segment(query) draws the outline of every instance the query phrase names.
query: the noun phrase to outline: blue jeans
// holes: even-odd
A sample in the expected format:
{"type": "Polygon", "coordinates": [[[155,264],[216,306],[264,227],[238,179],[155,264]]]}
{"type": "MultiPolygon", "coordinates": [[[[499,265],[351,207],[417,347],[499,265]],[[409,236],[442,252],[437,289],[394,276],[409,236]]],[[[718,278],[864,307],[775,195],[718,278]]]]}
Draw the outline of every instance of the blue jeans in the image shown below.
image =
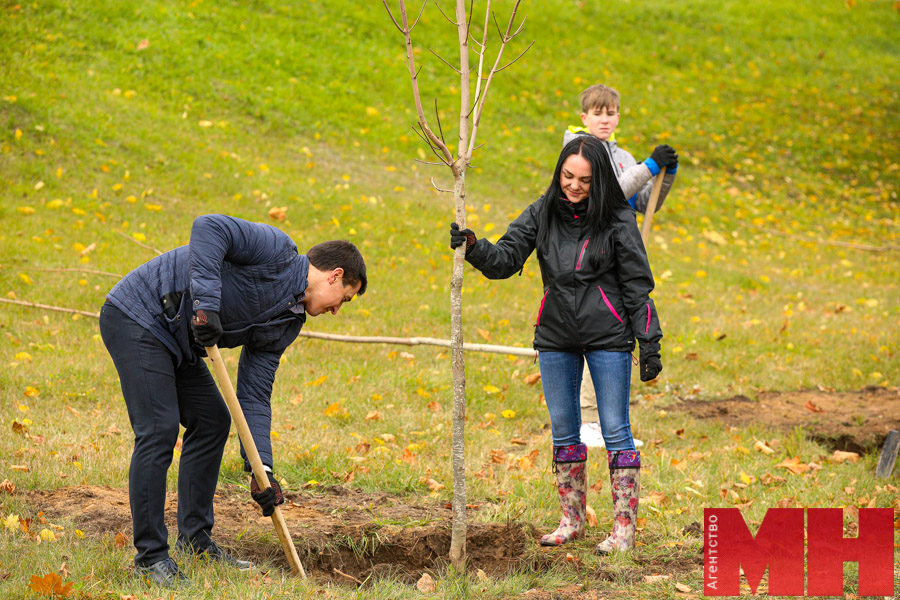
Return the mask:
{"type": "Polygon", "coordinates": [[[185,427],[179,470],[177,520],[179,541],[203,549],[211,544],[210,534],[214,524],[213,501],[221,462],[231,423],[230,414],[204,361],[176,368],[173,354],[152,334],[107,301],[101,309],[100,322],[101,335],[117,369],[126,406],[135,437],[129,472],[129,498],[132,512],[134,545],[138,552],[134,563],[139,566],[147,566],[169,557],[168,532],[165,524],[166,480],[179,432],[179,423],[185,427]]]}
{"type": "Polygon", "coordinates": [[[565,446],[581,443],[580,434],[581,421],[580,394],[584,363],[587,362],[595,388],[599,417],[607,451],[626,450],[635,450],[630,424],[629,413],[630,382],[632,362],[631,354],[626,352],[593,351],[584,353],[550,352],[541,350],[539,357],[542,385],[546,403],[550,414],[553,446],[565,446]]]}

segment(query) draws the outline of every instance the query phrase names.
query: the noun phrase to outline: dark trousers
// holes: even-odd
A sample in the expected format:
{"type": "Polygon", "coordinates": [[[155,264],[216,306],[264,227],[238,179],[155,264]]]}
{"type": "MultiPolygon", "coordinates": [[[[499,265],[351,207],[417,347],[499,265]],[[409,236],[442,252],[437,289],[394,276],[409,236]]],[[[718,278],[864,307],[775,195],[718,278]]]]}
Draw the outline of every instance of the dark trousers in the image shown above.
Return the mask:
{"type": "Polygon", "coordinates": [[[146,566],[167,558],[169,547],[164,517],[167,471],[172,461],[180,423],[185,429],[179,466],[177,523],[179,544],[190,544],[199,550],[211,544],[210,535],[214,523],[213,500],[224,448],[230,428],[230,414],[206,365],[202,360],[195,365],[176,368],[174,355],[154,335],[107,301],[102,308],[100,316],[101,336],[117,369],[135,440],[129,472],[129,491],[137,566],[146,566]]]}

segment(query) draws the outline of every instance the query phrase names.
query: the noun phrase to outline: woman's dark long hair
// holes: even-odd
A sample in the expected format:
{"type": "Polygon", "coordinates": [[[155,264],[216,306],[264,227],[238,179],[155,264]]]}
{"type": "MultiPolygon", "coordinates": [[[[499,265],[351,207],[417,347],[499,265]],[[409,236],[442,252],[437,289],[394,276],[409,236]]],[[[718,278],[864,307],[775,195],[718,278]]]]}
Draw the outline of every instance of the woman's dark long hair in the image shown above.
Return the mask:
{"type": "Polygon", "coordinates": [[[582,202],[588,201],[587,215],[585,219],[591,241],[588,254],[591,265],[597,270],[610,255],[609,249],[610,227],[615,211],[628,205],[620,186],[608,152],[603,142],[589,135],[582,135],[565,145],[559,157],[552,180],[544,195],[543,209],[536,242],[536,246],[539,252],[546,248],[550,233],[556,221],[562,218],[560,203],[565,197],[561,187],[561,170],[566,159],[573,155],[582,155],[591,166],[591,180],[588,198],[582,202]]]}

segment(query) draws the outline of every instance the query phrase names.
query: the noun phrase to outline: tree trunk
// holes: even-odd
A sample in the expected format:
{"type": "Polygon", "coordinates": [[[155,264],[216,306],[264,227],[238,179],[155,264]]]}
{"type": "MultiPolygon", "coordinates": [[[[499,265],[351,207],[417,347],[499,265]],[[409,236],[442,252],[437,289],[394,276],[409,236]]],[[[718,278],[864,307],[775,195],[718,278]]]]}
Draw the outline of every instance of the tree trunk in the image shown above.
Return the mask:
{"type": "MultiPolygon", "coordinates": [[[[465,569],[466,551],[467,518],[466,507],[467,501],[465,471],[465,427],[466,393],[465,361],[463,349],[464,345],[462,326],[462,290],[466,245],[462,244],[454,253],[450,290],[451,342],[453,394],[452,445],[453,496],[452,508],[454,516],[451,531],[451,544],[449,557],[452,565],[461,572],[465,569]]],[[[465,170],[454,178],[454,192],[456,220],[462,230],[466,228],[465,199],[465,170]]]]}

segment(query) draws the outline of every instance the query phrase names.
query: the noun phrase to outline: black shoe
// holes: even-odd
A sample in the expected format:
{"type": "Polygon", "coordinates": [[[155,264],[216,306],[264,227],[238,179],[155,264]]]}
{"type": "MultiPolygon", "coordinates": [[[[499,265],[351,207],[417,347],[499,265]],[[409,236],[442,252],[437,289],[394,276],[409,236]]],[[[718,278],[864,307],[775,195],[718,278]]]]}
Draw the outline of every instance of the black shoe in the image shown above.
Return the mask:
{"type": "Polygon", "coordinates": [[[228,553],[218,546],[215,542],[211,542],[209,546],[198,552],[197,556],[204,559],[219,562],[225,565],[236,568],[241,571],[246,571],[251,569],[253,565],[250,561],[240,560],[228,553]]]}
{"type": "Polygon", "coordinates": [[[186,584],[190,582],[171,557],[148,566],[136,566],[134,572],[136,576],[148,582],[167,588],[174,589],[186,584]]]}

